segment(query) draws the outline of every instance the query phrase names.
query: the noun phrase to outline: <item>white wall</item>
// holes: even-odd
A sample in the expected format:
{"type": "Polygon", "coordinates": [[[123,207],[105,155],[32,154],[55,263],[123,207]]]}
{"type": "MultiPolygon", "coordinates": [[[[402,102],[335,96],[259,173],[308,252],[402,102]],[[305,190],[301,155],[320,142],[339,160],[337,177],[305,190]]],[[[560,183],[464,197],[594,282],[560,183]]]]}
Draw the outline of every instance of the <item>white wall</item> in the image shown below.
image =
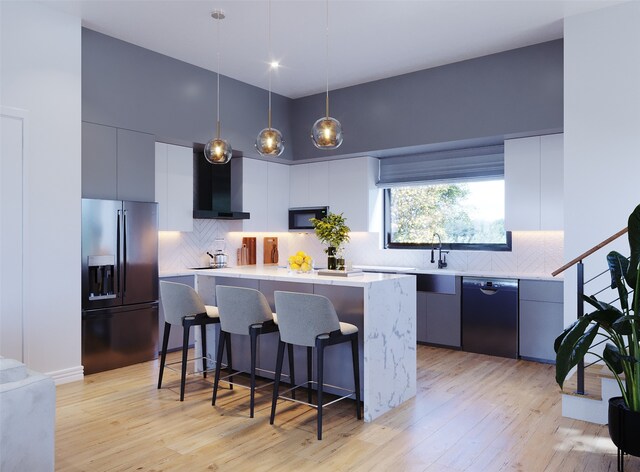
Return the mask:
{"type": "MultiPolygon", "coordinates": [[[[570,260],[626,226],[628,216],[640,201],[640,88],[640,2],[631,2],[565,19],[564,60],[564,110],[565,260],[570,260]]],[[[624,254],[629,254],[628,242],[625,236],[584,261],[587,276],[606,269],[605,254],[614,249],[624,254]]],[[[565,276],[565,323],[569,323],[576,318],[575,273],[574,269],[565,276]]]]}
{"type": "Polygon", "coordinates": [[[24,171],[25,187],[24,254],[23,263],[25,278],[25,360],[30,368],[53,375],[58,383],[82,378],[81,353],[80,239],[81,167],[81,27],[80,20],[58,12],[40,3],[24,1],[20,2],[0,2],[1,40],[1,102],[3,106],[28,110],[29,122],[24,171]]]}

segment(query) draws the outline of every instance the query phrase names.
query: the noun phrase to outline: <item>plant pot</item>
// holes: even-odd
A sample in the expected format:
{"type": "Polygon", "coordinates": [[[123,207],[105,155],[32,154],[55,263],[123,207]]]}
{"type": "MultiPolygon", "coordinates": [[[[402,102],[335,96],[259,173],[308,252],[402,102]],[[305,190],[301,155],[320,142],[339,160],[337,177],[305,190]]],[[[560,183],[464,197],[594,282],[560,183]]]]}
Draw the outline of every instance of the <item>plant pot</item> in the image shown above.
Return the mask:
{"type": "Polygon", "coordinates": [[[336,270],[337,268],[336,252],[336,248],[331,246],[327,248],[328,259],[327,260],[327,268],[330,270],[336,270]]]}
{"type": "Polygon", "coordinates": [[[608,427],[610,436],[613,442],[621,451],[634,456],[640,456],[640,435],[637,434],[640,429],[640,412],[635,412],[628,409],[622,397],[614,397],[609,400],[608,417],[608,427]]]}

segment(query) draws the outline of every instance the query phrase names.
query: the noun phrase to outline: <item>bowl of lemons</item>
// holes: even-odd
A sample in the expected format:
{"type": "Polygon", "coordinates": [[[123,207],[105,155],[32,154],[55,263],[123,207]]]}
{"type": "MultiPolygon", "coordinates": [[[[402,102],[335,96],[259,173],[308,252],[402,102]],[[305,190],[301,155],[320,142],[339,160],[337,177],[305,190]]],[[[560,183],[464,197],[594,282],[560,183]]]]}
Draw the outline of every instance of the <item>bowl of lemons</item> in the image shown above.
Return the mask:
{"type": "Polygon", "coordinates": [[[291,272],[302,273],[308,273],[312,272],[313,268],[313,260],[309,255],[302,251],[298,251],[296,254],[289,256],[288,261],[288,267],[291,272]]]}

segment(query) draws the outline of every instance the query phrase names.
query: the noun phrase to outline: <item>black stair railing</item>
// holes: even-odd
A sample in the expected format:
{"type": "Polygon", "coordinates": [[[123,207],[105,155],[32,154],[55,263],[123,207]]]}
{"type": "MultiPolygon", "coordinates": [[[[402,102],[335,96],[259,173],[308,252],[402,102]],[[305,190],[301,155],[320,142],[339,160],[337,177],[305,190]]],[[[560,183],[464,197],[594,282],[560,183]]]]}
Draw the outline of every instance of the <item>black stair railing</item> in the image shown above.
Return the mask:
{"type": "MultiPolygon", "coordinates": [[[[597,251],[628,232],[628,228],[624,228],[618,232],[601,242],[566,264],[552,272],[552,276],[556,276],[575,265],[577,270],[577,318],[584,316],[584,303],[585,285],[593,282],[608,273],[608,269],[604,271],[585,282],[584,277],[584,260],[597,251]]],[[[576,394],[585,395],[584,375],[585,369],[584,361],[581,360],[577,366],[577,385],[576,394]]],[[[611,286],[607,285],[593,294],[597,295],[601,293],[611,286]]]]}

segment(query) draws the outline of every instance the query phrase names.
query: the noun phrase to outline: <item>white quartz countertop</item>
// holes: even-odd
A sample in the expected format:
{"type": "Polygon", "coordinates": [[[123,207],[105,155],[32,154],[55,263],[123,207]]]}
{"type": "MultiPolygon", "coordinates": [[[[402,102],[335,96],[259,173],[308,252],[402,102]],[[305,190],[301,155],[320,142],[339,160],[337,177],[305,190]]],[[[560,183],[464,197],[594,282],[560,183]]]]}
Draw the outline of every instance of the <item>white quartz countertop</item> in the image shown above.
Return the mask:
{"type": "Polygon", "coordinates": [[[393,266],[381,266],[355,265],[354,268],[370,271],[362,275],[347,277],[332,277],[304,274],[288,273],[286,269],[272,266],[250,266],[234,267],[223,269],[204,269],[200,270],[188,269],[177,271],[161,272],[160,278],[187,276],[196,274],[226,276],[231,277],[262,278],[277,277],[272,280],[305,281],[311,277],[315,277],[311,283],[319,283],[336,284],[336,280],[350,282],[341,285],[361,286],[365,283],[369,283],[378,280],[385,280],[389,278],[376,276],[408,274],[433,274],[452,275],[469,277],[502,278],[533,280],[563,281],[563,274],[554,277],[547,273],[478,271],[465,271],[453,269],[420,268],[393,266]]]}
{"type": "Polygon", "coordinates": [[[549,273],[513,272],[481,271],[476,270],[466,271],[454,269],[445,269],[429,268],[425,269],[406,267],[380,266],[366,266],[354,265],[354,268],[360,268],[367,271],[379,271],[385,273],[425,274],[432,274],[453,275],[467,277],[502,278],[536,280],[563,281],[563,276],[561,275],[554,277],[549,273]]]}
{"type": "Polygon", "coordinates": [[[411,275],[401,274],[377,273],[363,273],[346,277],[340,276],[324,276],[318,275],[317,271],[306,274],[302,274],[291,272],[285,268],[270,266],[243,266],[220,269],[213,269],[193,270],[188,273],[194,273],[200,276],[206,276],[270,280],[303,283],[363,287],[367,287],[378,282],[402,278],[412,277],[411,275]]]}
{"type": "Polygon", "coordinates": [[[159,278],[181,277],[182,276],[194,276],[195,274],[194,270],[190,269],[182,269],[184,270],[179,270],[162,272],[159,274],[159,278]]]}

